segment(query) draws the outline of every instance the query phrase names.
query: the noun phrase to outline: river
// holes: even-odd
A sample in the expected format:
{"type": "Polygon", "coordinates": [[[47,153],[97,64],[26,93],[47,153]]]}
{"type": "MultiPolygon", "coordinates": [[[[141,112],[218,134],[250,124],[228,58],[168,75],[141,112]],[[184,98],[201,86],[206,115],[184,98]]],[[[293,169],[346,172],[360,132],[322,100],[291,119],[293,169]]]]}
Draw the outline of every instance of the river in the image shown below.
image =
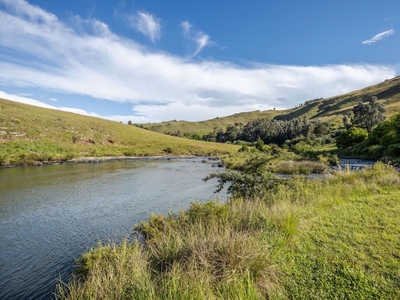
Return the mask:
{"type": "MultiPolygon", "coordinates": [[[[97,164],[84,164],[56,165],[40,167],[20,167],[0,170],[0,299],[51,299],[58,279],[67,280],[72,271],[74,259],[100,241],[119,241],[123,238],[132,238],[132,225],[148,218],[151,213],[167,213],[169,209],[176,211],[187,208],[192,201],[205,201],[216,198],[214,191],[215,181],[204,183],[201,179],[215,171],[210,162],[203,163],[201,158],[187,159],[108,162],[97,164]]],[[[226,200],[226,194],[219,194],[221,200],[226,200]]]]}

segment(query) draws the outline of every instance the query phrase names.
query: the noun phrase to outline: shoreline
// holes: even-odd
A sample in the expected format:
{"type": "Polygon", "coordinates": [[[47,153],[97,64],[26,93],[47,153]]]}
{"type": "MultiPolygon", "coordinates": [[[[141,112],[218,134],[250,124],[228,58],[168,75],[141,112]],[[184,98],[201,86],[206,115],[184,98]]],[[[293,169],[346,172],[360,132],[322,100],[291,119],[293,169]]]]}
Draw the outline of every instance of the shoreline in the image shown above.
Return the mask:
{"type": "Polygon", "coordinates": [[[4,166],[0,166],[0,168],[9,168],[22,167],[33,166],[38,167],[52,165],[72,164],[93,163],[113,162],[118,161],[127,161],[150,160],[160,160],[183,159],[189,159],[198,157],[202,157],[204,156],[190,155],[174,155],[166,156],[168,155],[163,156],[114,156],[92,157],[84,157],[74,158],[69,160],[63,161],[50,161],[36,162],[29,164],[19,164],[4,166]]]}

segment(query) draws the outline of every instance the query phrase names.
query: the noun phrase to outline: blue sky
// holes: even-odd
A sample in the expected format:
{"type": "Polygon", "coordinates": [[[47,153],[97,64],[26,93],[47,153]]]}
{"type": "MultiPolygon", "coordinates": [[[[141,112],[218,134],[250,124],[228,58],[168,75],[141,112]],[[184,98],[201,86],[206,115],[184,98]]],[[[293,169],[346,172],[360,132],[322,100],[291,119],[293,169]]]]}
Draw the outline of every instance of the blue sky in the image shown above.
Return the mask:
{"type": "Polygon", "coordinates": [[[117,121],[150,122],[169,120],[203,120],[245,111],[292,107],[307,100],[332,96],[364,87],[398,75],[400,68],[398,52],[400,44],[398,29],[400,10],[400,1],[369,1],[273,0],[233,1],[214,0],[192,1],[121,0],[113,1],[76,0],[62,1],[38,0],[0,0],[0,97],[30,104],[105,118],[117,121]]]}

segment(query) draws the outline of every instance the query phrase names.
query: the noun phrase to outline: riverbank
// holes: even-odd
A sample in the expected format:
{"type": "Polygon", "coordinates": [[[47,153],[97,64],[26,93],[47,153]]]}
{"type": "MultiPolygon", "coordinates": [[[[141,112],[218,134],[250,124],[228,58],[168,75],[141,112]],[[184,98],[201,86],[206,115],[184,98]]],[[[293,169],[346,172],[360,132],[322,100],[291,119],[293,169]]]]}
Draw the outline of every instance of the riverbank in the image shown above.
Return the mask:
{"type": "Polygon", "coordinates": [[[58,295],[59,299],[84,299],[88,298],[117,299],[132,297],[136,299],[333,299],[341,298],[362,299],[396,299],[400,297],[399,283],[400,255],[400,206],[399,173],[391,167],[379,163],[362,171],[339,170],[321,179],[309,181],[304,178],[295,178],[270,190],[263,199],[232,199],[226,203],[210,202],[204,204],[194,203],[187,211],[167,216],[154,215],[146,222],[142,222],[137,228],[144,238],[144,245],[125,243],[118,245],[101,245],[79,258],[75,276],[67,285],[58,285],[58,295]]]}
{"type": "Polygon", "coordinates": [[[151,160],[161,160],[184,159],[189,159],[199,157],[195,155],[167,155],[163,156],[158,156],[114,156],[92,157],[84,157],[76,158],[68,160],[56,161],[49,161],[35,162],[28,164],[19,164],[3,166],[0,166],[0,168],[11,168],[25,166],[38,166],[55,165],[70,164],[93,163],[115,162],[118,161],[137,161],[144,160],[142,161],[151,160]]]}

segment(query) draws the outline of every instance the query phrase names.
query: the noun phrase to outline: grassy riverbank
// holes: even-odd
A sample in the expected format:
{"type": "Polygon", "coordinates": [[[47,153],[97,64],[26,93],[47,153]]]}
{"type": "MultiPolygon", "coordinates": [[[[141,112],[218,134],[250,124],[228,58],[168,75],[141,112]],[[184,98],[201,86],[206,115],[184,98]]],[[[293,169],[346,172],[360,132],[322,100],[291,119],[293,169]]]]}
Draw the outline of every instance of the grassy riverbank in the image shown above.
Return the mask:
{"type": "Polygon", "coordinates": [[[379,164],[363,172],[340,171],[319,180],[309,181],[303,178],[296,178],[271,190],[263,199],[238,199],[223,203],[192,204],[187,211],[168,216],[153,216],[146,222],[141,223],[137,228],[143,234],[144,244],[100,245],[79,258],[76,276],[67,286],[61,284],[58,289],[58,298],[63,299],[292,299],[400,299],[400,220],[398,216],[400,212],[400,178],[398,172],[389,167],[379,164]]]}
{"type": "Polygon", "coordinates": [[[216,143],[203,142],[168,136],[112,121],[79,115],[58,110],[46,109],[0,99],[0,165],[4,166],[18,164],[31,164],[36,162],[53,161],[65,161],[73,158],[93,156],[97,157],[108,156],[148,156],[171,155],[185,155],[189,154],[202,155],[236,152],[239,148],[238,146],[216,143]]]}

